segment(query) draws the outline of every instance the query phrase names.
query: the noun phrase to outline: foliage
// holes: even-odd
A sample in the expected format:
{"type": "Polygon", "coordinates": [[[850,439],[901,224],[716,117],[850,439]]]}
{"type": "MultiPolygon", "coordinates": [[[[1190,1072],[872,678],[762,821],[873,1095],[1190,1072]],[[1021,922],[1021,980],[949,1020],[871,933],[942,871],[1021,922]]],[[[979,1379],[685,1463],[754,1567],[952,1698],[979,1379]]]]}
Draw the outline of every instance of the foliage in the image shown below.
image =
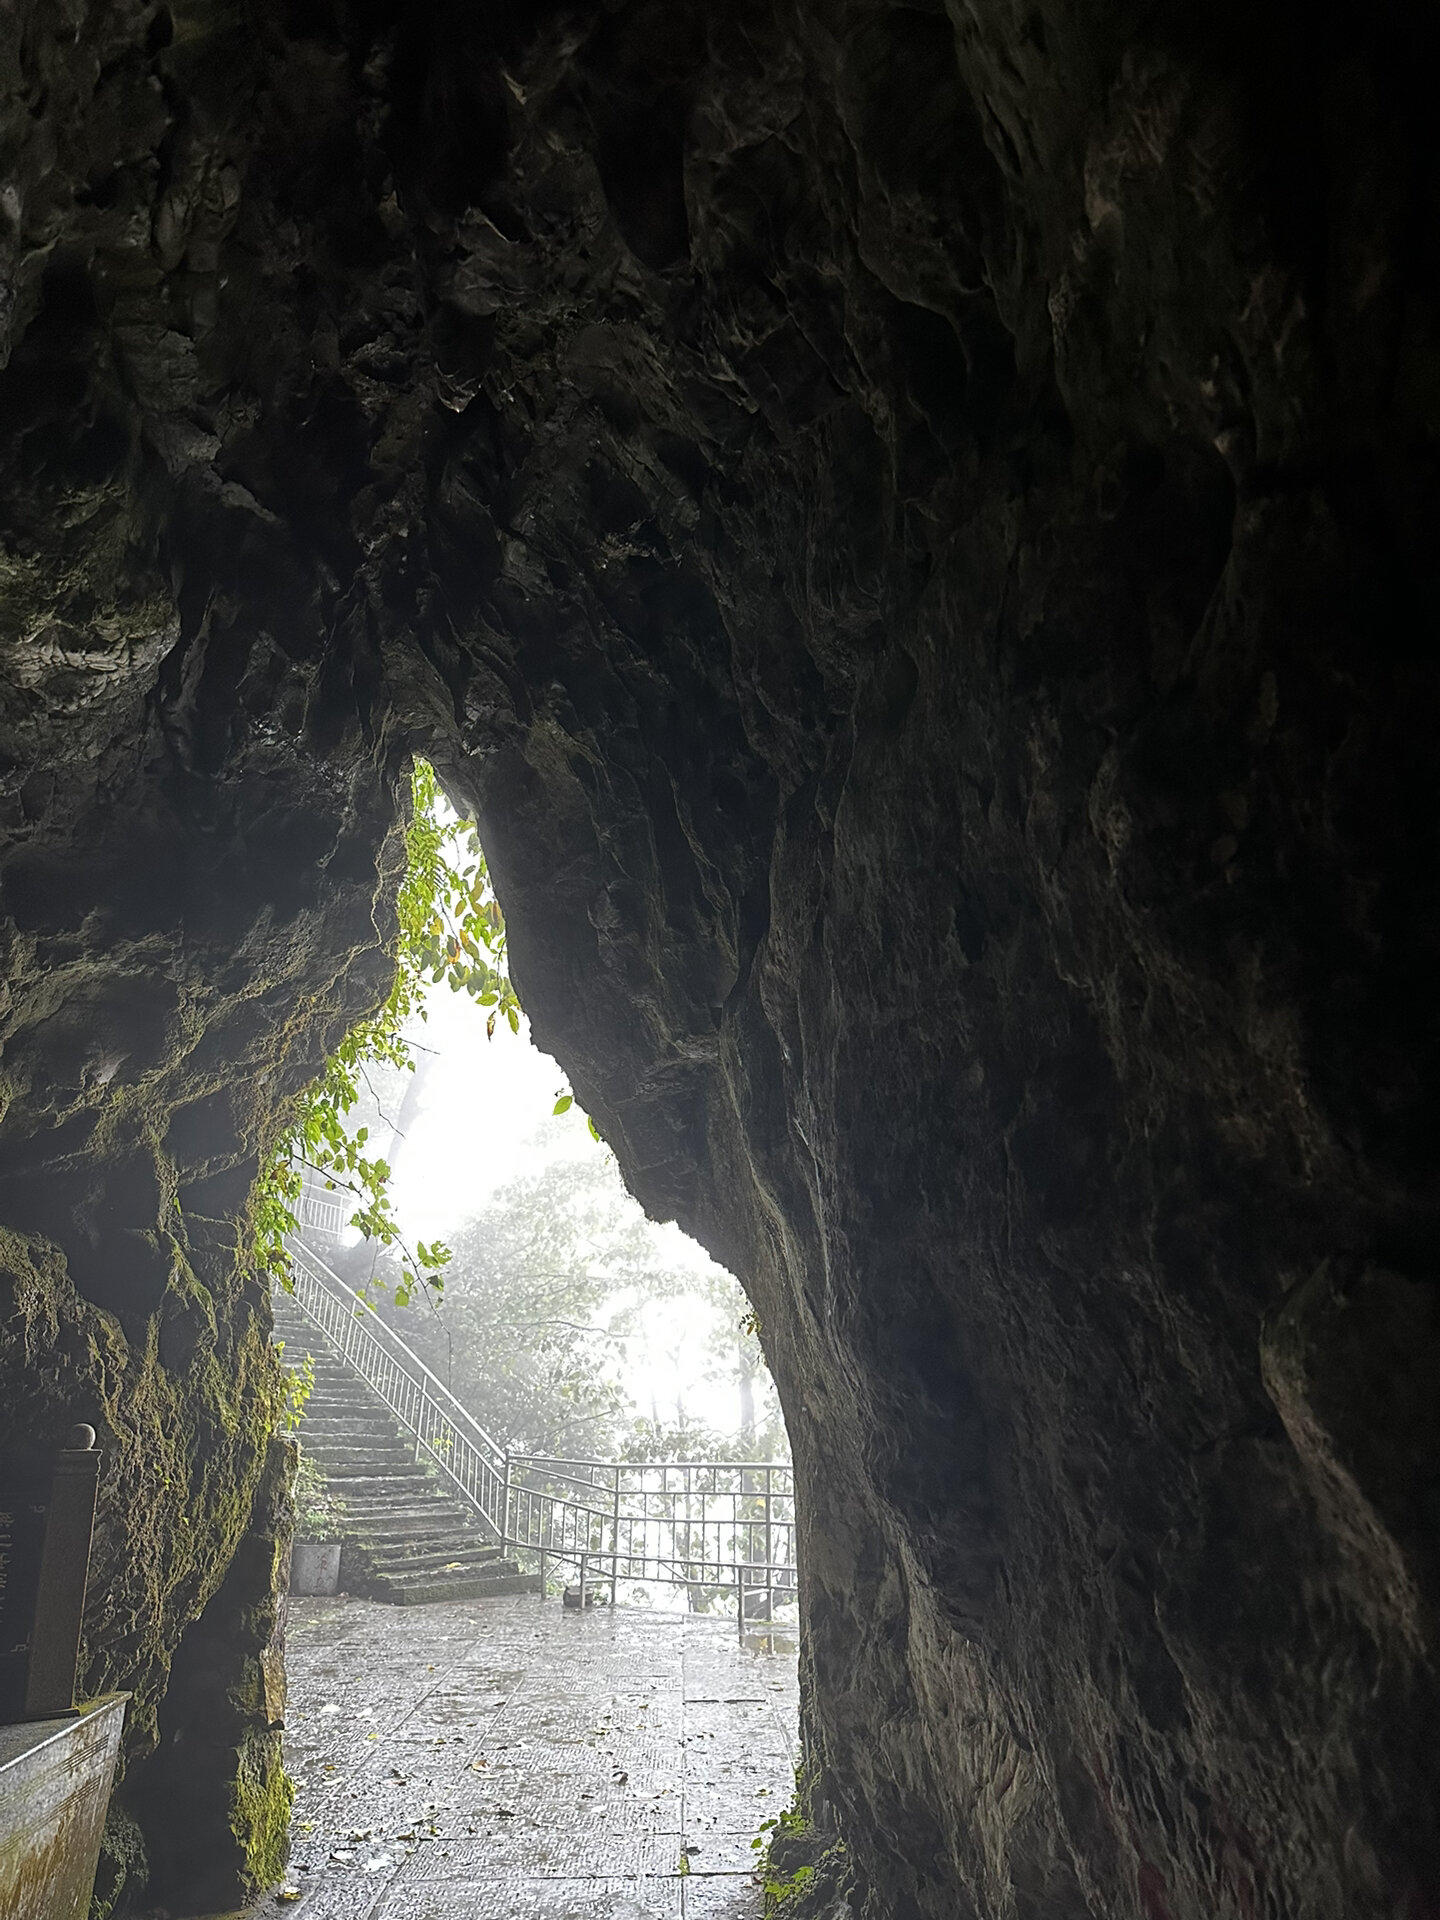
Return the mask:
{"type": "Polygon", "coordinates": [[[313,1390],[315,1379],[315,1366],[313,1356],[305,1352],[296,1368],[285,1367],[283,1360],[284,1342],[276,1341],[275,1350],[281,1361],[284,1392],[283,1404],[277,1423],[277,1431],[290,1435],[296,1434],[303,1419],[306,1405],[313,1390]]]}
{"type": "Polygon", "coordinates": [[[317,1462],[302,1449],[292,1487],[295,1515],[295,1539],[316,1542],[333,1541],[343,1537],[346,1524],[346,1503],[330,1490],[328,1479],[317,1462]]]}
{"type": "Polygon", "coordinates": [[[597,1157],[551,1165],[506,1187],[458,1233],[442,1310],[397,1328],[499,1443],[516,1452],[589,1457],[751,1459],[789,1457],[780,1410],[754,1333],[743,1325],[744,1301],[733,1279],[718,1269],[699,1269],[676,1257],[623,1188],[611,1161],[597,1157]],[[737,1389],[738,1427],[721,1433],[677,1405],[636,1404],[654,1378],[670,1371],[737,1389]]]}
{"type": "Polygon", "coordinates": [[[442,1311],[404,1328],[404,1336],[500,1444],[518,1452],[599,1454],[609,1452],[629,1408],[618,1377],[633,1332],[630,1299],[670,1280],[657,1264],[645,1217],[626,1197],[608,1163],[599,1160],[556,1163],[507,1187],[458,1233],[442,1311]]]}
{"type": "MultiPolygon", "coordinates": [[[[672,1422],[643,1416],[633,1419],[618,1446],[617,1458],[625,1462],[679,1462],[688,1461],[743,1462],[762,1457],[739,1435],[722,1433],[704,1422],[688,1416],[672,1422]]],[[[777,1459],[786,1458],[782,1450],[771,1456],[777,1459]]]]}
{"type": "Polygon", "coordinates": [[[385,1067],[413,1073],[416,1061],[405,1026],[425,1019],[426,988],[442,984],[470,994],[490,1012],[486,1031],[492,1035],[499,1017],[518,1032],[520,1008],[506,970],[504,924],[473,822],[456,819],[442,799],[432,767],[417,759],[411,775],[411,812],[405,835],[406,869],[397,895],[396,972],[389,996],[376,1014],[352,1027],[327,1061],[320,1077],[297,1098],[292,1115],[251,1197],[255,1263],[283,1285],[290,1284],[285,1237],[297,1230],[297,1213],[307,1169],[354,1202],[350,1223],[365,1237],[395,1252],[400,1266],[393,1297],[405,1306],[418,1285],[439,1292],[450,1253],[442,1241],[407,1243],[400,1230],[389,1194],[390,1169],[384,1158],[369,1151],[369,1128],[346,1126],[368,1069],[385,1067]]]}
{"type": "Polygon", "coordinates": [[[795,1803],[764,1823],[750,1845],[759,1854],[758,1869],[763,1889],[765,1920],[829,1913],[837,1903],[849,1910],[843,1898],[850,1878],[850,1864],[844,1843],[833,1835],[819,1832],[805,1811],[809,1793],[802,1771],[797,1769],[795,1803]]]}

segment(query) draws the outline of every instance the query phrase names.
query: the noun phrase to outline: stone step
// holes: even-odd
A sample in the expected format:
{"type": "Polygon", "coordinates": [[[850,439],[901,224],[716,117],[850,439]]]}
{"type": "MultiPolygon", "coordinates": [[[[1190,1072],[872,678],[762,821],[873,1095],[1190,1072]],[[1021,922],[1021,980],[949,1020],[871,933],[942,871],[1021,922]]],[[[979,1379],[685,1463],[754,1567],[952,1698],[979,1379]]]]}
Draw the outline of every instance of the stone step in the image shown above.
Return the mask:
{"type": "Polygon", "coordinates": [[[422,1550],[401,1552],[391,1548],[370,1547],[368,1558],[375,1572],[395,1577],[410,1573],[436,1572],[458,1562],[468,1570],[498,1562],[503,1556],[503,1549],[495,1545],[477,1546],[446,1540],[422,1550]]]}
{"type": "Polygon", "coordinates": [[[424,1461],[416,1462],[412,1449],[383,1448],[378,1445],[358,1447],[326,1445],[322,1447],[306,1445],[306,1455],[321,1463],[329,1471],[336,1467],[346,1471],[360,1471],[372,1466],[376,1472],[387,1473],[407,1471],[423,1474],[426,1470],[424,1461]]]}
{"type": "Polygon", "coordinates": [[[301,1437],[301,1447],[319,1459],[346,1459],[362,1453],[372,1453],[393,1461],[408,1461],[412,1468],[418,1465],[413,1442],[407,1446],[385,1434],[363,1434],[356,1436],[330,1434],[323,1427],[301,1437]]]}
{"type": "Polygon", "coordinates": [[[373,1539],[385,1538],[399,1542],[412,1541],[423,1535],[426,1539],[464,1539],[469,1531],[460,1519],[444,1509],[393,1511],[347,1508],[346,1518],[353,1531],[373,1539]]]}
{"type": "Polygon", "coordinates": [[[414,1440],[386,1416],[357,1410],[328,1418],[320,1417],[306,1421],[300,1430],[301,1443],[324,1439],[331,1444],[348,1439],[388,1446],[414,1446],[414,1440]]]}
{"type": "Polygon", "coordinates": [[[346,1538],[373,1555],[377,1553],[385,1559],[425,1559],[437,1553],[444,1559],[458,1559],[469,1553],[486,1553],[490,1547],[490,1537],[476,1528],[469,1530],[455,1526],[435,1526],[426,1532],[392,1532],[385,1523],[372,1524],[356,1521],[346,1528],[346,1538]]]}
{"type": "Polygon", "coordinates": [[[433,1481],[418,1468],[410,1471],[383,1469],[376,1471],[339,1473],[332,1468],[327,1470],[327,1479],[331,1488],[345,1499],[390,1494],[410,1494],[427,1492],[433,1485],[433,1481]]]}
{"type": "Polygon", "coordinates": [[[407,1564],[431,1561],[442,1563],[452,1560],[469,1559],[488,1550],[488,1541],[482,1536],[460,1534],[444,1529],[423,1533],[392,1532],[383,1527],[370,1527],[357,1523],[345,1530],[345,1538],[367,1554],[370,1559],[407,1564]]]}
{"type": "Polygon", "coordinates": [[[414,1452],[414,1440],[401,1437],[390,1423],[377,1421],[369,1422],[355,1419],[325,1422],[301,1428],[301,1444],[310,1447],[321,1444],[333,1449],[348,1446],[407,1450],[414,1452]]]}
{"type": "Polygon", "coordinates": [[[478,1517],[469,1503],[451,1498],[429,1485],[372,1489],[358,1488],[353,1495],[346,1490],[346,1482],[337,1482],[336,1490],[350,1513],[376,1519],[398,1517],[405,1520],[428,1520],[455,1530],[468,1530],[478,1517]]]}
{"type": "Polygon", "coordinates": [[[388,1591],[375,1595],[400,1605],[411,1605],[466,1601],[540,1591],[539,1575],[521,1574],[517,1568],[514,1572],[483,1578],[457,1578],[453,1581],[437,1581],[416,1584],[383,1582],[388,1591]]]}
{"type": "Polygon", "coordinates": [[[382,1419],[393,1424],[393,1416],[377,1396],[368,1394],[363,1398],[359,1396],[331,1402],[316,1401],[314,1396],[307,1402],[304,1417],[307,1423],[316,1420],[332,1421],[343,1418],[366,1419],[382,1419]]]}
{"type": "Polygon", "coordinates": [[[336,1397],[346,1401],[356,1394],[368,1394],[374,1399],[374,1388],[357,1374],[347,1372],[326,1381],[318,1372],[305,1405],[312,1405],[319,1400],[329,1400],[336,1397]]]}
{"type": "Polygon", "coordinates": [[[352,1456],[318,1461],[331,1485],[339,1492],[355,1482],[396,1483],[409,1482],[417,1491],[435,1485],[435,1481],[421,1469],[384,1457],[368,1457],[352,1456]]]}
{"type": "Polygon", "coordinates": [[[322,1463],[328,1480],[338,1492],[350,1487],[358,1497],[407,1494],[416,1498],[427,1498],[433,1493],[439,1494],[441,1490],[437,1480],[422,1470],[407,1472],[403,1463],[380,1461],[371,1463],[362,1470],[354,1463],[322,1463]]]}
{"type": "Polygon", "coordinates": [[[464,1544],[452,1536],[434,1535],[415,1541],[352,1533],[347,1534],[345,1544],[353,1565],[361,1563],[368,1568],[382,1568],[388,1577],[402,1577],[414,1571],[418,1577],[458,1563],[468,1571],[493,1564],[492,1560],[481,1559],[464,1544]],[[411,1547],[417,1549],[412,1562],[411,1547]]]}
{"type": "Polygon", "coordinates": [[[307,1422],[317,1419],[344,1417],[393,1419],[390,1411],[378,1397],[366,1391],[363,1397],[358,1393],[330,1401],[319,1399],[313,1394],[306,1404],[304,1418],[307,1422]]]}
{"type": "MultiPolygon", "coordinates": [[[[301,1429],[299,1437],[303,1449],[308,1452],[323,1451],[332,1455],[347,1452],[372,1452],[390,1455],[408,1455],[413,1461],[416,1449],[413,1437],[398,1435],[392,1427],[379,1425],[347,1431],[322,1423],[301,1429]]],[[[353,1428],[358,1428],[358,1423],[346,1423],[353,1428]]]]}
{"type": "Polygon", "coordinates": [[[357,1399],[353,1402],[330,1404],[307,1410],[304,1421],[304,1428],[331,1428],[348,1424],[384,1428],[388,1430],[401,1431],[392,1417],[372,1400],[364,1402],[357,1399]]]}
{"type": "Polygon", "coordinates": [[[361,1427],[393,1427],[397,1423],[377,1400],[333,1400],[317,1407],[305,1407],[305,1427],[344,1427],[348,1421],[357,1421],[361,1427]]]}
{"type": "Polygon", "coordinates": [[[419,1515],[470,1511],[468,1505],[461,1507],[449,1500],[443,1492],[431,1482],[405,1481],[398,1485],[368,1487],[359,1485],[345,1495],[347,1507],[352,1512],[378,1514],[419,1515]]]}
{"type": "Polygon", "coordinates": [[[332,1400],[317,1399],[313,1394],[306,1404],[304,1419],[306,1423],[319,1420],[331,1423],[337,1419],[380,1419],[394,1425],[393,1415],[379,1397],[367,1391],[332,1400]]]}
{"type": "Polygon", "coordinates": [[[354,1493],[361,1499],[405,1496],[412,1501],[423,1501],[431,1498],[447,1500],[454,1497],[437,1475],[425,1473],[423,1467],[415,1468],[411,1462],[385,1462],[372,1473],[334,1476],[338,1481],[354,1482],[354,1493]]]}
{"type": "Polygon", "coordinates": [[[346,1373],[343,1378],[338,1374],[334,1380],[323,1380],[320,1375],[315,1375],[315,1380],[305,1404],[309,1407],[325,1400],[348,1400],[359,1394],[368,1394],[374,1399],[374,1388],[354,1373],[346,1373]]]}

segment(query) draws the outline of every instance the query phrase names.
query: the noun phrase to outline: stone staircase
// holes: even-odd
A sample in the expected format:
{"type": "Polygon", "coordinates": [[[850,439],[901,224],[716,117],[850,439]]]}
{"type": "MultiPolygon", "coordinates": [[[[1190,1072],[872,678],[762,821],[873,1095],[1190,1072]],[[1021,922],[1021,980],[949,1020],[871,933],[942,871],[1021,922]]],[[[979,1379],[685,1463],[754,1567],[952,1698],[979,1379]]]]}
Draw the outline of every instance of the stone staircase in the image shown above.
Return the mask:
{"type": "Polygon", "coordinates": [[[360,1596],[402,1604],[466,1600],[539,1590],[539,1577],[525,1574],[492,1543],[470,1504],[448,1488],[439,1470],[416,1461],[414,1445],[370,1386],[330,1349],[324,1337],[295,1305],[278,1293],[275,1300],[276,1337],[283,1340],[286,1366],[296,1367],[307,1353],[314,1363],[314,1382],[299,1434],[301,1446],[320,1466],[345,1510],[341,1588],[360,1596]]]}

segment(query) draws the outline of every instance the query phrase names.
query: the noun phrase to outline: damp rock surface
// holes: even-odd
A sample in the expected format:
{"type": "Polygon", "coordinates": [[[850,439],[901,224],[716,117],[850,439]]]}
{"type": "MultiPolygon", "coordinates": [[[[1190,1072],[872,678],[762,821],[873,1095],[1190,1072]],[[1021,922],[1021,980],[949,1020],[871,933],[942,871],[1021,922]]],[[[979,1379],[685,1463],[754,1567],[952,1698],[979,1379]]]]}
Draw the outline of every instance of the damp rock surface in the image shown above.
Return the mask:
{"type": "Polygon", "coordinates": [[[1421,10],[1089,4],[621,6],[65,8],[23,0],[0,23],[4,372],[0,379],[0,899],[7,959],[0,1164],[7,1424],[46,1432],[91,1419],[113,1464],[89,1639],[97,1682],[140,1685],[130,1755],[139,1765],[171,1660],[244,1536],[274,1390],[263,1295],[236,1258],[236,1222],[275,1111],[353,1015],[382,997],[401,771],[420,748],[481,817],[525,1005],[652,1211],[677,1216],[747,1282],[785,1403],[806,1505],[806,1738],[874,1920],[1420,1916],[1440,1899],[1436,1757],[1435,841],[1437,186],[1421,10]]]}

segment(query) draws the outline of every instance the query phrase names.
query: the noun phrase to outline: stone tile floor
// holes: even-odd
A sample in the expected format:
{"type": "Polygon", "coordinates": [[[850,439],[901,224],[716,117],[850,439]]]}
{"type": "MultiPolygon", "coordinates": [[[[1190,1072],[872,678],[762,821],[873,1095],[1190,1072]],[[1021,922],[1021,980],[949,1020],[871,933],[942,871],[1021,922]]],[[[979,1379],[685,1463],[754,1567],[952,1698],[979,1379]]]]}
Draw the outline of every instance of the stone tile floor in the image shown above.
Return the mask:
{"type": "Polygon", "coordinates": [[[625,1608],[575,1611],[531,1595],[480,1602],[400,1608],[346,1598],[290,1600],[286,1762],[297,1783],[289,1898],[270,1894],[253,1910],[258,1920],[289,1913],[299,1920],[752,1920],[762,1912],[750,1841],[790,1798],[797,1756],[795,1652],[739,1645],[733,1622],[625,1608]]]}

